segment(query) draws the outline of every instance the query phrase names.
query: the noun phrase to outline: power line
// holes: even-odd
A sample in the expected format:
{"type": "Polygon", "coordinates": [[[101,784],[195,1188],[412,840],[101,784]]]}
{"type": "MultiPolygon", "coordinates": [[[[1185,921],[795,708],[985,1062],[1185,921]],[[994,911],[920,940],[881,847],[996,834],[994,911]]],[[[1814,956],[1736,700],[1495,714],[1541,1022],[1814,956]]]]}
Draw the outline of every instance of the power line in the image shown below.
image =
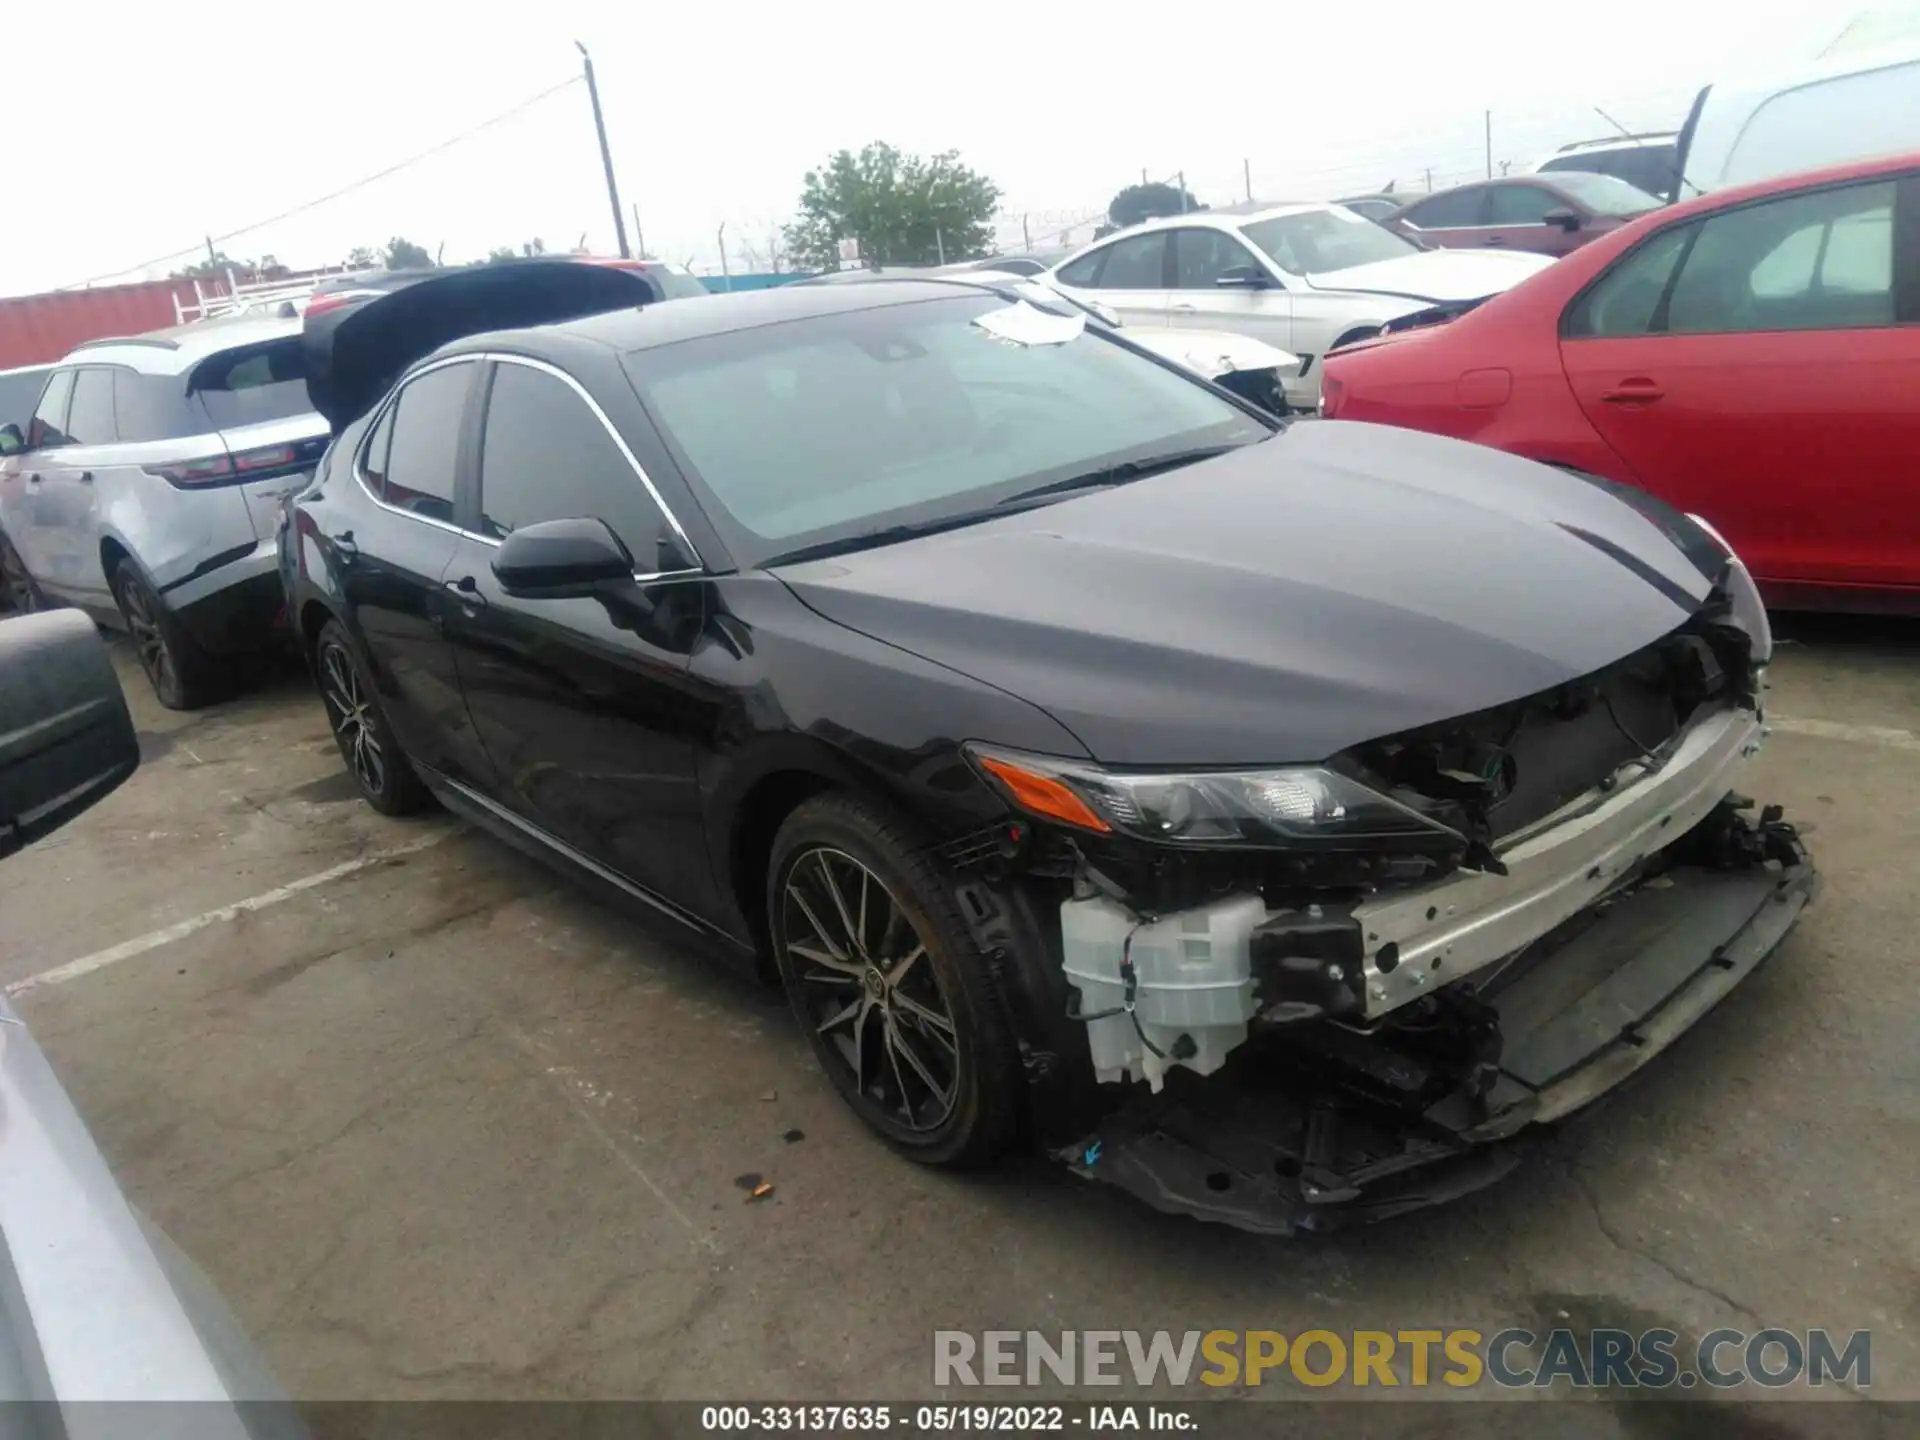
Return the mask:
{"type": "MultiPolygon", "coordinates": [[[[488,129],[520,114],[564,89],[581,82],[584,76],[574,75],[442,142],[327,194],[267,218],[219,235],[207,237],[206,244],[210,247],[259,230],[332,202],[447,150],[488,129]]],[[[197,252],[203,247],[197,243],[139,263],[56,288],[61,290],[78,288],[159,265],[197,252]]]]}

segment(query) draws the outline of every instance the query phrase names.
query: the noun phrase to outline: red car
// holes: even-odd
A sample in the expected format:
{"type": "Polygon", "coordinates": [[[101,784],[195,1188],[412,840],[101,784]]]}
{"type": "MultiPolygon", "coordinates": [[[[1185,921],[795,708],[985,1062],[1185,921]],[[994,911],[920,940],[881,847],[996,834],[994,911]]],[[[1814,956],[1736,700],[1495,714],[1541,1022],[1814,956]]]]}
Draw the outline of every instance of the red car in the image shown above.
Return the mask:
{"type": "Polygon", "coordinates": [[[1508,248],[1555,256],[1568,254],[1664,204],[1661,200],[1612,175],[1564,170],[1550,174],[1503,177],[1456,187],[1411,203],[1382,222],[1410,239],[1445,248],[1508,248]]]}
{"type": "Polygon", "coordinates": [[[1728,189],[1645,216],[1479,306],[1442,307],[1395,322],[1390,333],[1326,357],[1322,414],[1443,433],[1642,488],[1710,521],[1743,557],[1773,604],[1920,609],[1920,155],[1911,154],[1728,189]]]}

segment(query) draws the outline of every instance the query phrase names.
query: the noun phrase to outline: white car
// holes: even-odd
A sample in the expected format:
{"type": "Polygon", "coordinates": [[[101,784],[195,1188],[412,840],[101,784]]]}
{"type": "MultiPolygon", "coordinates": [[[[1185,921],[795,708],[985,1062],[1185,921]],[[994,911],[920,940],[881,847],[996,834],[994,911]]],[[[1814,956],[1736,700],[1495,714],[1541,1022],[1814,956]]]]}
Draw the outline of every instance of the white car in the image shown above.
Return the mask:
{"type": "Polygon", "coordinates": [[[1549,257],[1513,252],[1426,250],[1341,205],[1315,203],[1279,205],[1243,211],[1198,212],[1155,220],[1105,238],[1055,267],[1050,278],[1073,297],[1111,307],[1131,328],[1158,326],[1237,332],[1296,354],[1301,362],[1286,384],[1287,401],[1295,408],[1311,410],[1319,406],[1319,359],[1334,347],[1374,335],[1385,322],[1438,304],[1481,299],[1503,291],[1554,262],[1549,257]]]}

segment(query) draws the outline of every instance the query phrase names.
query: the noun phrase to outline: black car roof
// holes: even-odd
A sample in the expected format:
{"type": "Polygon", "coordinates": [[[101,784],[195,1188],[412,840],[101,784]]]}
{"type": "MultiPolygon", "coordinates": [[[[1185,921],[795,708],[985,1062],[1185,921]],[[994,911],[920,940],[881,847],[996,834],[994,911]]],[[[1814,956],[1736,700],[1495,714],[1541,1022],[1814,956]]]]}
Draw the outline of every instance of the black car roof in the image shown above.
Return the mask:
{"type": "Polygon", "coordinates": [[[591,347],[626,353],[788,321],[951,297],[964,293],[991,294],[988,284],[975,284],[957,277],[941,281],[879,279],[863,285],[786,285],[759,290],[717,294],[608,311],[576,319],[519,330],[483,332],[454,341],[435,352],[438,357],[502,348],[550,354],[591,347]]]}

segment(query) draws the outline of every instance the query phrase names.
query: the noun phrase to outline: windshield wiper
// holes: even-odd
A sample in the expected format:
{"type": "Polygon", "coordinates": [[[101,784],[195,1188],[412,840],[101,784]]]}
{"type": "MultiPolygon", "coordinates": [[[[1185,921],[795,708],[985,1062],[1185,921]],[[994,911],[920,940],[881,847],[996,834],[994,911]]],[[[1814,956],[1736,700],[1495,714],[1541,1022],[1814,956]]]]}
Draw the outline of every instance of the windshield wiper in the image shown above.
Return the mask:
{"type": "Polygon", "coordinates": [[[803,562],[885,545],[940,532],[995,517],[999,512],[987,509],[967,511],[914,524],[896,524],[833,538],[777,554],[760,562],[763,568],[803,562]]]}
{"type": "Polygon", "coordinates": [[[1242,447],[1239,443],[1196,448],[1121,462],[1014,493],[995,502],[995,508],[1004,509],[1037,499],[1085,489],[1108,488],[1217,457],[1242,447]]]}

